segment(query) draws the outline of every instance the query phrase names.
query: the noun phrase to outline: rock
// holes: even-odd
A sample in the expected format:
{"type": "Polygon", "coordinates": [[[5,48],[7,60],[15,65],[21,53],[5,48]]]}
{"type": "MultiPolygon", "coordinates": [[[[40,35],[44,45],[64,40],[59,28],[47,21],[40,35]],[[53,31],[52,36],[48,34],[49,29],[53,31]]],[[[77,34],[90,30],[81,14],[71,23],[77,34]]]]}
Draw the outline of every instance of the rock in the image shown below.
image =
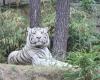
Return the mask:
{"type": "Polygon", "coordinates": [[[64,72],[68,70],[64,69],[59,69],[54,67],[50,67],[36,66],[32,66],[26,65],[28,66],[22,65],[12,65],[4,64],[0,64],[0,80],[63,80],[64,78],[63,73],[64,75],[64,72]]]}

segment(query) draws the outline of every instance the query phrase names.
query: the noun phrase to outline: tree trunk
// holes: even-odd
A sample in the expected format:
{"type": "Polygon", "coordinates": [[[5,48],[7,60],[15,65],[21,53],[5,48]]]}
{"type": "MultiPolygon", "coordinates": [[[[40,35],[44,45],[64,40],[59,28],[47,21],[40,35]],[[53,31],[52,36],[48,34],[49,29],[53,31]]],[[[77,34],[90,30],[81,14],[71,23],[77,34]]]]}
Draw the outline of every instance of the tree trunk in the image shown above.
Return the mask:
{"type": "Polygon", "coordinates": [[[41,7],[40,3],[41,5],[41,0],[29,0],[30,4],[29,3],[30,7],[30,25],[31,29],[33,27],[39,27],[40,21],[40,5],[41,7]]]}
{"type": "Polygon", "coordinates": [[[3,6],[5,6],[5,0],[3,0],[3,6]]]}
{"type": "Polygon", "coordinates": [[[69,19],[70,9],[69,0],[57,0],[56,3],[56,22],[55,33],[53,43],[53,52],[55,56],[55,58],[57,58],[59,60],[64,60],[66,53],[67,46],[68,32],[68,27],[69,19]]]}

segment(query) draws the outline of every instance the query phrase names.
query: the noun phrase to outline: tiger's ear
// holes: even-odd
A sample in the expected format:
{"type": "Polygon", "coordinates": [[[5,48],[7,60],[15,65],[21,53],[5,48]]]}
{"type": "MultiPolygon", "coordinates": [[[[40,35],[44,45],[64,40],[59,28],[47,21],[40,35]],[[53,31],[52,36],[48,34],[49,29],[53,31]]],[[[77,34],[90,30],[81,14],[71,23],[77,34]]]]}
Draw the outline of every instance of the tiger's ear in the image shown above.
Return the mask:
{"type": "Polygon", "coordinates": [[[47,28],[46,26],[45,29],[48,33],[49,29],[48,26],[47,28]]]}
{"type": "Polygon", "coordinates": [[[27,28],[28,33],[31,29],[30,27],[27,27],[27,28]]]}
{"type": "Polygon", "coordinates": [[[32,32],[32,28],[28,27],[27,28],[27,33],[30,34],[32,32]]]}

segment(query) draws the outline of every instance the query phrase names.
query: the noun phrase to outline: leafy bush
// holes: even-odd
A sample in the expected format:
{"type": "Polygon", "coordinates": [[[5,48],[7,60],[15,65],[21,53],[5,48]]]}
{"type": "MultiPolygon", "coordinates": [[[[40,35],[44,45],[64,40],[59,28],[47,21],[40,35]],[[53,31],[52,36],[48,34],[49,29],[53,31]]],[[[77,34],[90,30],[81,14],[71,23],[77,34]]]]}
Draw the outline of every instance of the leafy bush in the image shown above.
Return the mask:
{"type": "Polygon", "coordinates": [[[91,13],[96,11],[95,0],[79,0],[81,1],[81,5],[82,9],[86,12],[91,13]]]}
{"type": "Polygon", "coordinates": [[[92,16],[93,16],[95,15],[91,15],[81,10],[77,10],[73,8],[71,8],[71,13],[70,17],[71,17],[69,29],[69,35],[68,50],[71,51],[67,57],[67,62],[71,63],[69,64],[77,65],[81,68],[80,70],[73,72],[66,72],[65,75],[65,80],[99,80],[100,78],[100,72],[98,75],[97,71],[100,67],[100,51],[99,53],[100,47],[99,49],[100,43],[100,34],[96,33],[95,30],[95,22],[92,16]]]}
{"type": "Polygon", "coordinates": [[[26,28],[28,25],[24,17],[19,14],[18,13],[16,10],[11,9],[3,12],[0,12],[0,55],[1,59],[0,57],[0,62],[4,62],[7,58],[6,58],[10,52],[16,49],[18,49],[22,47],[25,41],[26,40],[25,35],[26,28]]]}
{"type": "Polygon", "coordinates": [[[90,15],[86,13],[83,11],[79,11],[72,8],[71,11],[71,17],[69,31],[69,38],[68,47],[69,45],[68,50],[71,51],[80,50],[84,50],[89,51],[91,49],[92,45],[92,43],[98,40],[96,36],[94,35],[95,33],[95,22],[91,22],[88,20],[92,20],[95,21],[91,18],[88,17],[93,15],[90,15]]]}
{"type": "Polygon", "coordinates": [[[75,52],[69,52],[69,54],[67,58],[67,61],[72,64],[75,65],[79,65],[79,62],[82,57],[86,56],[94,61],[96,61],[94,60],[98,58],[99,60],[100,57],[100,53],[98,52],[88,52],[90,53],[79,51],[81,52],[77,51],[75,52]]]}
{"type": "Polygon", "coordinates": [[[80,69],[74,72],[70,72],[72,71],[69,72],[66,72],[65,75],[65,80],[99,80],[100,78],[100,73],[98,73],[98,71],[100,68],[100,54],[95,52],[87,53],[77,52],[73,52],[69,55],[69,59],[68,57],[69,61],[70,61],[74,64],[75,64],[79,65],[80,69]]]}

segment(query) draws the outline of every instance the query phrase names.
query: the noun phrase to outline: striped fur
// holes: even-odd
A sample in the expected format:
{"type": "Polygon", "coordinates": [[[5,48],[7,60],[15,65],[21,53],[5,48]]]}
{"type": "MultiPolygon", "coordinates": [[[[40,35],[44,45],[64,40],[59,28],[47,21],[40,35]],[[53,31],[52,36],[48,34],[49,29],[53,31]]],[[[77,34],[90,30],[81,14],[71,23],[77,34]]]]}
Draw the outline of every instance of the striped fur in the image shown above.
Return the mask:
{"type": "Polygon", "coordinates": [[[31,64],[32,62],[32,58],[27,52],[26,53],[24,49],[21,50],[12,52],[9,56],[8,59],[8,63],[15,64],[31,64]]]}
{"type": "Polygon", "coordinates": [[[62,62],[57,60],[53,58],[50,52],[47,47],[49,44],[49,37],[47,31],[49,30],[46,28],[28,28],[28,33],[25,47],[22,48],[22,50],[16,51],[11,52],[9,56],[8,57],[8,63],[11,64],[24,64],[22,65],[27,64],[27,65],[30,64],[35,65],[50,66],[50,65],[53,66],[61,67],[66,66],[64,67],[68,66],[66,67],[73,67],[67,63],[62,62]]]}

